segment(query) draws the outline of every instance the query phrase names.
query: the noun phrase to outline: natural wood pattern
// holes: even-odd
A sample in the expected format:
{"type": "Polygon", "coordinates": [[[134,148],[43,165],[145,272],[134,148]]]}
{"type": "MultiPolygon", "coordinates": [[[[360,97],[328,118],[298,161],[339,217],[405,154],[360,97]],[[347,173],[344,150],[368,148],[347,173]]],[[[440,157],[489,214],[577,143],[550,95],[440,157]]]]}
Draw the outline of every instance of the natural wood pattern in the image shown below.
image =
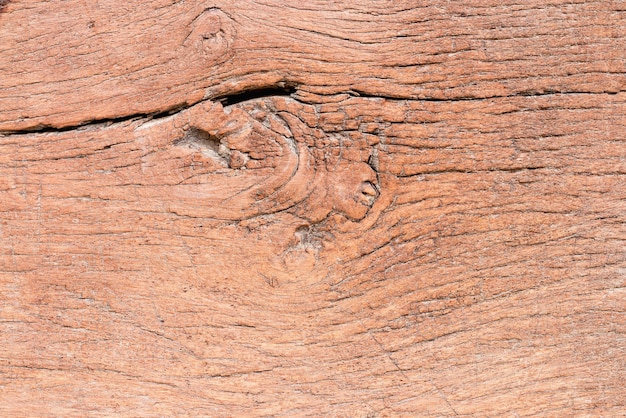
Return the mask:
{"type": "Polygon", "coordinates": [[[142,3],[12,0],[0,13],[0,416],[620,416],[626,408],[625,288],[626,276],[626,7],[622,1],[474,2],[255,2],[147,1],[142,3]]]}

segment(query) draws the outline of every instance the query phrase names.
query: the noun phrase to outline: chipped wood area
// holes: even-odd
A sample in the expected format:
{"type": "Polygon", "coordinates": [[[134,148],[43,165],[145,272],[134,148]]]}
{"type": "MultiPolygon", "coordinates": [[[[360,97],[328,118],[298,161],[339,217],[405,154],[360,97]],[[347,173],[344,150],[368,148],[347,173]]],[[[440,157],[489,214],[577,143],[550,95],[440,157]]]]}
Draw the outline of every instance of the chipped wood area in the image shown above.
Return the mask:
{"type": "Polygon", "coordinates": [[[619,416],[626,408],[626,293],[626,5],[623,1],[476,2],[360,2],[144,1],[139,8],[131,2],[3,0],[0,9],[0,416],[619,416]]]}

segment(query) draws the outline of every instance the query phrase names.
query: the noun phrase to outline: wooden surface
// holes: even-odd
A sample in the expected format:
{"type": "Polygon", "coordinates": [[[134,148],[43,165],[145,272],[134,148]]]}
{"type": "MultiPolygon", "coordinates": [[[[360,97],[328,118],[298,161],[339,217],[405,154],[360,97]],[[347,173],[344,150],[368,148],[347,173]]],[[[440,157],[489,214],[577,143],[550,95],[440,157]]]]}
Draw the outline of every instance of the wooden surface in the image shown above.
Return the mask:
{"type": "Polygon", "coordinates": [[[0,416],[477,416],[624,416],[626,404],[626,5],[623,1],[467,2],[367,1],[73,1],[0,0],[0,416]]]}

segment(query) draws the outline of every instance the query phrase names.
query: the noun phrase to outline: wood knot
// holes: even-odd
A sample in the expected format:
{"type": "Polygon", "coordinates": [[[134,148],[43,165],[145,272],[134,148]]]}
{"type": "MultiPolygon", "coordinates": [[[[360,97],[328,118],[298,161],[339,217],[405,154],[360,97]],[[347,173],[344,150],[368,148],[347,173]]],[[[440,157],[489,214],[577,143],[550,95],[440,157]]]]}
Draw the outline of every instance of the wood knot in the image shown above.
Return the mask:
{"type": "Polygon", "coordinates": [[[190,31],[183,43],[183,47],[194,50],[194,52],[213,57],[217,55],[224,55],[231,49],[236,33],[233,22],[227,15],[218,8],[213,7],[205,10],[192,21],[190,25],[190,31]]]}
{"type": "Polygon", "coordinates": [[[188,149],[183,158],[188,161],[181,175],[187,180],[178,187],[188,196],[212,196],[206,202],[208,211],[215,217],[230,219],[242,219],[285,211],[313,223],[318,223],[333,213],[342,215],[350,221],[360,221],[365,217],[380,195],[380,187],[372,150],[367,143],[335,138],[317,128],[308,126],[297,116],[298,106],[306,106],[291,99],[270,97],[247,101],[224,107],[220,104],[207,102],[184,112],[180,117],[184,134],[175,144],[179,150],[188,149]],[[280,111],[280,100],[291,106],[290,112],[280,111]],[[204,169],[193,165],[205,159],[204,169]]]}

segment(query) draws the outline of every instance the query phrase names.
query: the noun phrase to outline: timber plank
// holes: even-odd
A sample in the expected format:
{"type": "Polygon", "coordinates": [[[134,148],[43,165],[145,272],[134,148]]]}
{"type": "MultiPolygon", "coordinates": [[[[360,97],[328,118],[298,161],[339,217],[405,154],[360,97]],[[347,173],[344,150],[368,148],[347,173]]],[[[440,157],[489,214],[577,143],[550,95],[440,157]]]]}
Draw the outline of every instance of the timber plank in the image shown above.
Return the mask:
{"type": "Polygon", "coordinates": [[[620,416],[625,409],[626,154],[625,13],[623,2],[429,2],[249,2],[151,1],[142,3],[15,0],[0,5],[0,416],[620,416]]]}

